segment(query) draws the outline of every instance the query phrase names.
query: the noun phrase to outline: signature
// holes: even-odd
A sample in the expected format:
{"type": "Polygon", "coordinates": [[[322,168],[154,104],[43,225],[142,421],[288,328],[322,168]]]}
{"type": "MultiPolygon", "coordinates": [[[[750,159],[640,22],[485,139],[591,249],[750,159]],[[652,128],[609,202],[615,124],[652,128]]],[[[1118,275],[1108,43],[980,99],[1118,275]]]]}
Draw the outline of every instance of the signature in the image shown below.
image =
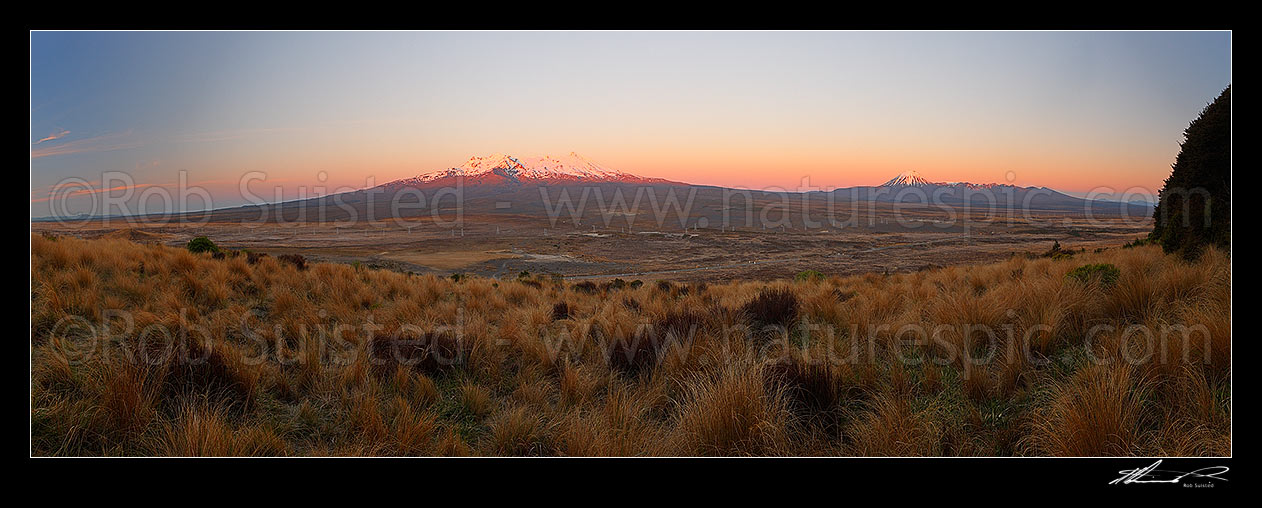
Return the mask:
{"type": "Polygon", "coordinates": [[[1189,477],[1227,481],[1227,479],[1220,476],[1230,469],[1225,466],[1211,466],[1187,472],[1164,470],[1156,469],[1163,462],[1159,460],[1148,467],[1118,471],[1123,475],[1108,484],[1155,483],[1179,483],[1185,478],[1189,477]]]}

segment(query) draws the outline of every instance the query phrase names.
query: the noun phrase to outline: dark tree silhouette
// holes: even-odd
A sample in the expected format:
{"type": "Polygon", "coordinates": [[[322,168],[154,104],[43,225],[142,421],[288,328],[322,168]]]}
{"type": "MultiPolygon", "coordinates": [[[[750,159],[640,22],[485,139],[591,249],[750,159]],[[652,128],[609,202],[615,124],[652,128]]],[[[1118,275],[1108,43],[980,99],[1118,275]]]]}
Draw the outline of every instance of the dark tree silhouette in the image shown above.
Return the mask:
{"type": "Polygon", "coordinates": [[[1158,242],[1166,253],[1178,253],[1187,258],[1195,258],[1207,245],[1230,246],[1231,141],[1231,118],[1230,85],[1184,130],[1185,138],[1170,174],[1159,194],[1158,206],[1154,210],[1155,226],[1150,238],[1158,242]]]}

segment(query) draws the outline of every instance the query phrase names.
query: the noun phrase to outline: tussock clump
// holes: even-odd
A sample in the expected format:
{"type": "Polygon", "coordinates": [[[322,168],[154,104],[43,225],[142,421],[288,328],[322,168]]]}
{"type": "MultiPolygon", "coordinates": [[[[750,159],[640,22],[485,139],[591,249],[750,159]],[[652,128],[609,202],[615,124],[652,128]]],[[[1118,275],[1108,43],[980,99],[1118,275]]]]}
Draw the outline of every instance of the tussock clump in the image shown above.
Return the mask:
{"type": "Polygon", "coordinates": [[[149,453],[166,456],[197,457],[258,456],[281,456],[289,454],[289,445],[271,429],[256,427],[235,430],[229,423],[233,417],[220,408],[191,404],[185,404],[179,409],[175,418],[162,423],[156,440],[149,453]]]}
{"type": "Polygon", "coordinates": [[[668,350],[673,347],[686,347],[691,344],[704,327],[705,319],[701,314],[689,311],[672,311],[664,315],[646,328],[637,327],[631,334],[620,334],[610,339],[607,349],[607,357],[610,367],[621,372],[633,375],[650,370],[659,364],[668,350]]]}
{"type": "Polygon", "coordinates": [[[685,386],[685,392],[678,409],[678,453],[685,455],[718,455],[731,456],[754,455],[774,455],[784,453],[789,445],[790,429],[789,414],[782,392],[775,386],[769,387],[764,384],[757,369],[728,368],[716,376],[695,378],[685,386]]]}
{"type": "Polygon", "coordinates": [[[486,416],[492,410],[492,401],[490,392],[481,386],[471,382],[467,382],[460,387],[460,399],[462,407],[471,414],[480,417],[486,416]]]}
{"type": "Polygon", "coordinates": [[[760,291],[756,297],[744,305],[743,310],[755,325],[762,326],[774,325],[784,327],[790,327],[798,316],[799,308],[798,298],[791,289],[783,288],[774,289],[768,288],[760,291]]]}
{"type": "Polygon", "coordinates": [[[253,265],[257,264],[269,256],[269,254],[256,252],[246,251],[246,257],[248,265],[253,265]]]}
{"type": "Polygon", "coordinates": [[[598,288],[595,283],[589,281],[585,281],[579,283],[572,286],[572,289],[577,292],[587,294],[594,294],[598,292],[598,288]]]}
{"type": "Polygon", "coordinates": [[[642,308],[642,307],[638,300],[630,297],[624,297],[622,301],[624,306],[628,309],[634,312],[639,312],[642,308]]]}
{"type": "Polygon", "coordinates": [[[635,375],[648,370],[656,366],[660,360],[660,353],[664,347],[653,333],[636,333],[628,334],[618,334],[609,339],[606,356],[609,366],[618,371],[631,375],[635,375]]]}
{"type": "Polygon", "coordinates": [[[203,396],[229,406],[248,406],[253,400],[253,389],[256,381],[242,373],[221,348],[208,348],[199,340],[190,338],[184,342],[185,348],[172,351],[164,381],[163,393],[170,398],[197,396],[203,396]]]}
{"type": "Polygon", "coordinates": [[[553,306],[551,314],[553,321],[557,321],[570,318],[571,316],[571,310],[569,305],[565,302],[558,302],[553,306]]]}
{"type": "Polygon", "coordinates": [[[794,411],[809,416],[834,409],[843,397],[842,381],[839,369],[825,360],[813,361],[797,356],[791,356],[784,359],[767,364],[763,370],[765,384],[781,386],[786,398],[794,411]]]}
{"type": "Polygon", "coordinates": [[[387,336],[375,336],[370,344],[370,359],[373,366],[380,372],[390,373],[398,366],[408,367],[427,374],[437,374],[449,372],[464,365],[468,358],[471,349],[470,345],[455,333],[447,331],[432,331],[421,333],[410,331],[403,331],[387,336]]]}
{"type": "Polygon", "coordinates": [[[1140,450],[1138,442],[1143,434],[1141,423],[1148,416],[1147,399],[1150,395],[1150,386],[1135,377],[1129,366],[1091,366],[1079,372],[1070,380],[1057,386],[1053,391],[1051,403],[1032,422],[1032,430],[1025,442],[1035,454],[1062,456],[1120,456],[1137,454],[1140,450]]]}
{"type": "Polygon", "coordinates": [[[490,423],[490,438],[495,454],[505,456],[533,456],[548,455],[551,450],[545,426],[540,416],[525,407],[515,407],[495,417],[490,423]]]}
{"type": "Polygon", "coordinates": [[[936,421],[935,407],[916,410],[904,399],[881,398],[873,402],[865,413],[857,417],[849,429],[854,454],[866,456],[940,456],[945,428],[936,421]]]}
{"type": "Polygon", "coordinates": [[[663,344],[690,343],[697,334],[702,332],[705,322],[705,317],[699,313],[688,310],[670,311],[654,323],[654,331],[663,344]]]}
{"type": "Polygon", "coordinates": [[[298,271],[303,271],[308,269],[308,264],[306,259],[304,256],[297,254],[284,254],[277,257],[278,261],[294,266],[298,271]]]}

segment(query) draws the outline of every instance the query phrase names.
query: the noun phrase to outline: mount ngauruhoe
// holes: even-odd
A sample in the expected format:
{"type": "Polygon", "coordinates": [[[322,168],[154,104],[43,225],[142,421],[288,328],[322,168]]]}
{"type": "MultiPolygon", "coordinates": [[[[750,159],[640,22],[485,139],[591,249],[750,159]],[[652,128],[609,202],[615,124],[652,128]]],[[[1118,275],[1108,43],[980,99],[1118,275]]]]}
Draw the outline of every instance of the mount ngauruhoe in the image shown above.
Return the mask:
{"type": "MultiPolygon", "coordinates": [[[[979,212],[989,209],[1014,208],[1073,214],[1151,216],[1151,206],[1073,197],[1045,187],[1022,187],[1014,185],[934,182],[910,170],[880,185],[841,188],[829,191],[783,192],[732,189],[690,184],[658,178],[640,176],[609,168],[571,152],[563,156],[520,157],[502,154],[472,157],[459,166],[428,172],[365,189],[315,198],[263,205],[255,205],[188,214],[195,217],[208,212],[213,220],[230,220],[245,216],[257,221],[260,214],[286,221],[346,220],[352,215],[362,218],[370,208],[375,221],[390,217],[393,202],[406,204],[397,214],[406,217],[430,216],[434,210],[456,210],[455,194],[461,195],[460,212],[467,216],[493,216],[525,224],[558,215],[570,218],[570,206],[582,210],[580,223],[591,224],[591,217],[627,216],[648,220],[673,201],[680,207],[689,207],[687,224],[732,224],[727,218],[770,206],[799,212],[804,205],[814,214],[831,207],[851,214],[856,202],[876,202],[887,206],[966,207],[979,212]]],[[[668,222],[679,224],[676,213],[668,222]]]]}

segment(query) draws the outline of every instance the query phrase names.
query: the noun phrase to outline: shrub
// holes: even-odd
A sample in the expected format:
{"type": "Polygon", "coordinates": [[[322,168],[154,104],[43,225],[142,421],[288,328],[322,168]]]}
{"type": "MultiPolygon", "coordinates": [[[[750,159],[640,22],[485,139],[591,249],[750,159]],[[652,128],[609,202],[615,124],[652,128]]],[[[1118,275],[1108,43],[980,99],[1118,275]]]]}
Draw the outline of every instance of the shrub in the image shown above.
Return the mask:
{"type": "Polygon", "coordinates": [[[1154,229],[1150,236],[1160,244],[1166,253],[1178,253],[1187,258],[1197,257],[1207,244],[1228,247],[1230,243],[1231,177],[1231,95],[1229,85],[1184,131],[1185,137],[1170,174],[1159,194],[1158,204],[1153,211],[1154,229]]]}
{"type": "Polygon", "coordinates": [[[1073,253],[1071,250],[1067,250],[1062,248],[1058,241],[1054,241],[1053,246],[1047,251],[1041,255],[1041,257],[1050,258],[1057,260],[1065,259],[1072,257],[1073,253]]]}
{"type": "Polygon", "coordinates": [[[217,245],[206,236],[199,236],[189,241],[186,246],[187,250],[193,253],[197,253],[210,252],[212,253],[220,251],[217,245]]]}
{"type": "Polygon", "coordinates": [[[573,286],[574,290],[582,293],[591,294],[596,293],[598,289],[594,283],[590,281],[584,281],[573,286]]]}
{"type": "Polygon", "coordinates": [[[629,287],[632,289],[637,289],[643,286],[643,284],[644,284],[642,280],[637,279],[630,282],[629,287]]]}
{"type": "Polygon", "coordinates": [[[771,325],[788,326],[798,317],[799,303],[797,297],[791,290],[784,288],[779,289],[763,288],[756,297],[743,306],[743,311],[755,324],[764,325],[771,325]]]}
{"type": "Polygon", "coordinates": [[[466,278],[467,277],[465,274],[461,273],[455,273],[451,274],[450,279],[454,282],[460,282],[466,278]]]}
{"type": "Polygon", "coordinates": [[[795,281],[802,282],[806,282],[823,280],[827,277],[822,273],[814,270],[805,270],[798,273],[795,277],[795,281]]]}
{"type": "Polygon", "coordinates": [[[1120,271],[1115,265],[1109,264],[1089,264],[1080,266],[1069,272],[1066,276],[1067,278],[1077,280],[1083,283],[1089,283],[1093,280],[1097,280],[1105,287],[1110,287],[1116,284],[1120,276],[1120,271]]]}

